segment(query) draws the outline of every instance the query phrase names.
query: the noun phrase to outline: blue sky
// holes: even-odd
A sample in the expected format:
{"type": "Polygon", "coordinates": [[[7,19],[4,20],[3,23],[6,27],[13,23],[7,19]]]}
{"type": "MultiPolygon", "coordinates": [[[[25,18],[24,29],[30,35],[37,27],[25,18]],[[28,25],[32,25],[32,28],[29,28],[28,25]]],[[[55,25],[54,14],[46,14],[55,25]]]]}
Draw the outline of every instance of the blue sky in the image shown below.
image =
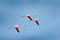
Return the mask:
{"type": "Polygon", "coordinates": [[[60,40],[60,0],[0,0],[0,40],[60,40]],[[21,16],[28,14],[26,13],[30,13],[31,14],[33,19],[37,18],[41,21],[39,23],[41,24],[39,26],[37,25],[33,22],[29,22],[29,19],[26,17],[22,18],[21,16]],[[10,27],[15,25],[18,24],[20,29],[21,29],[21,32],[18,34],[15,29],[10,28],[12,29],[7,29],[10,27]]]}

